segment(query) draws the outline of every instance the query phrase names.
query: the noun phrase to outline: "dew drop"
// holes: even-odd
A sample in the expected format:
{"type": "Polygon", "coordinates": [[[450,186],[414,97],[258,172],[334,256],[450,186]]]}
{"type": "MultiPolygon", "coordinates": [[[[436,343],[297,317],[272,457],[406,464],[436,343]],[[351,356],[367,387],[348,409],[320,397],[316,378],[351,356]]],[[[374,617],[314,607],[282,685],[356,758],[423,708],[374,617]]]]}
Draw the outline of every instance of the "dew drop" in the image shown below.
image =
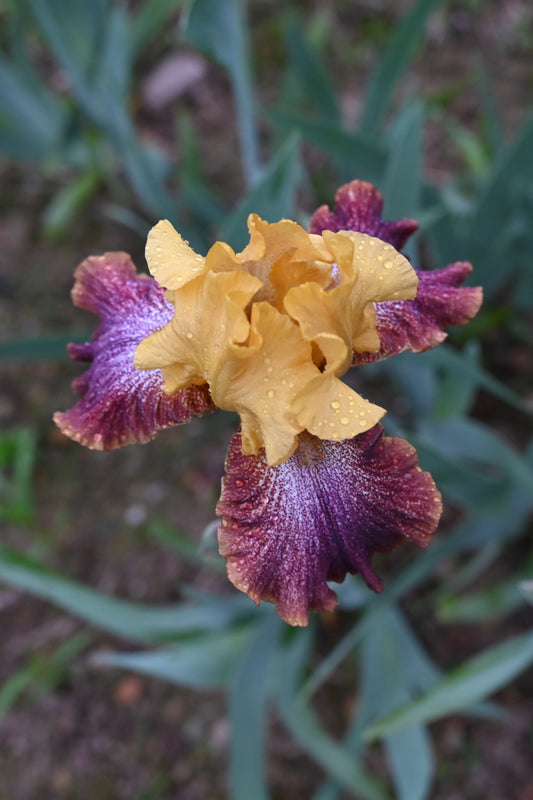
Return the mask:
{"type": "Polygon", "coordinates": [[[271,389],[267,392],[267,396],[272,399],[273,398],[275,397],[275,391],[271,389]]]}
{"type": "Polygon", "coordinates": [[[348,425],[350,420],[349,419],[348,417],[341,417],[340,419],[340,423],[343,425],[348,425]]]}
{"type": "Polygon", "coordinates": [[[191,331],[187,331],[186,334],[186,336],[189,340],[193,338],[193,333],[191,331]]]}
{"type": "Polygon", "coordinates": [[[340,402],[338,401],[332,401],[331,404],[330,403],[332,409],[336,410],[340,408],[340,402]]]}
{"type": "Polygon", "coordinates": [[[391,269],[393,266],[393,261],[389,259],[388,259],[384,261],[383,265],[385,269],[391,269]]]}
{"type": "Polygon", "coordinates": [[[366,427],[367,423],[367,421],[366,419],[362,419],[359,421],[359,425],[362,427],[366,427]]]}
{"type": "Polygon", "coordinates": [[[244,484],[243,480],[239,479],[236,479],[235,481],[235,485],[237,488],[241,488],[244,484]]]}

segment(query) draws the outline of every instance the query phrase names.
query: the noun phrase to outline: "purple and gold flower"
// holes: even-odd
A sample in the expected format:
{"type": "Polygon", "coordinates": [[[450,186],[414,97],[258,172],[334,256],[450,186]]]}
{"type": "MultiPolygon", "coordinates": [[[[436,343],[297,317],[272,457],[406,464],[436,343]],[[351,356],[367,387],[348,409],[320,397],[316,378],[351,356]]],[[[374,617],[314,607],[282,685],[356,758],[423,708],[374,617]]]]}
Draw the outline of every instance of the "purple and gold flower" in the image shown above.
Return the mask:
{"type": "Polygon", "coordinates": [[[440,519],[442,500],[430,475],[419,468],[415,450],[403,439],[386,437],[378,422],[385,412],[341,381],[348,369],[407,350],[418,352],[433,347],[445,338],[444,327],[466,323],[476,314],[481,302],[481,289],[460,286],[472,267],[461,262],[433,272],[417,272],[398,251],[416,228],[414,220],[382,221],[382,195],[371,185],[356,180],[338,190],[334,211],[322,206],[313,216],[309,232],[290,220],[270,224],[251,214],[249,219],[250,243],[238,254],[226,243],[216,242],[205,257],[194,252],[167,220],[157,223],[148,236],[146,255],[152,277],[139,275],[127,254],[111,253],[85,260],[75,273],[73,302],[100,315],[102,321],[90,343],[69,346],[72,358],[91,362],[88,371],[73,383],[81,398],[73,408],[54,417],[64,434],[91,448],[108,449],[152,439],[158,431],[218,408],[238,412],[241,424],[230,445],[220,501],[219,551],[227,560],[229,580],[258,603],[262,599],[276,603],[277,612],[291,625],[307,625],[309,609],[333,610],[337,598],[326,582],[343,580],[347,572],[360,573],[372,590],[383,588],[371,565],[373,553],[390,551],[405,540],[426,546],[440,519]]]}

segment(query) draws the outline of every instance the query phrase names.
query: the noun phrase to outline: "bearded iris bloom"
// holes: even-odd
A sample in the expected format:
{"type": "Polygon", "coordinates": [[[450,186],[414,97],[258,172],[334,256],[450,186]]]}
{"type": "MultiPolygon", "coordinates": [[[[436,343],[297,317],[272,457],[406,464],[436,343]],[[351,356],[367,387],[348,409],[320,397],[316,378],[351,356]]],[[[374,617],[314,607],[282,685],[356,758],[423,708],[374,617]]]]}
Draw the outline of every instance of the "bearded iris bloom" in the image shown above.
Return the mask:
{"type": "Polygon", "coordinates": [[[347,370],[408,350],[420,353],[445,339],[444,327],[467,323],[480,309],[481,289],[461,286],[472,267],[463,261],[432,272],[416,271],[399,251],[418,225],[412,220],[382,221],[382,197],[372,185],[355,180],[338,190],[334,210],[322,206],[312,217],[309,232],[290,220],[270,224],[251,214],[249,220],[250,242],[240,254],[223,242],[216,242],[205,257],[194,252],[167,220],[157,223],[148,236],[146,255],[151,277],[138,273],[126,253],[112,253],[86,259],[76,270],[73,302],[102,316],[92,342],[68,346],[71,357],[91,363],[88,370],[72,384],[82,398],[71,410],[54,415],[62,432],[90,448],[111,449],[135,442],[147,442],[161,430],[219,408],[239,413],[241,425],[230,444],[217,514],[223,519],[218,531],[220,553],[226,558],[229,579],[257,603],[262,599],[276,603],[277,612],[291,625],[307,625],[309,609],[332,611],[338,599],[326,582],[343,580],[347,573],[359,573],[370,587],[379,592],[383,584],[370,565],[373,553],[390,551],[405,540],[426,547],[443,511],[441,497],[430,475],[419,468],[415,450],[403,439],[386,437],[379,422],[385,412],[340,380],[347,370]]]}

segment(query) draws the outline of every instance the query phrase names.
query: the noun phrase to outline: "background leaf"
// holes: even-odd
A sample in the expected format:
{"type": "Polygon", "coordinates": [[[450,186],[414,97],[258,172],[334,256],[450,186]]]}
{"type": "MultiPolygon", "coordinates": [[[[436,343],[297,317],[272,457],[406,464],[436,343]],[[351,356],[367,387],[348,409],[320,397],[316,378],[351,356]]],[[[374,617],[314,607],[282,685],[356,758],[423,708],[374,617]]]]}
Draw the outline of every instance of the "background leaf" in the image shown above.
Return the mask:
{"type": "Polygon", "coordinates": [[[533,634],[528,633],[487,649],[448,674],[428,692],[416,701],[394,712],[368,728],[366,735],[367,742],[421,723],[429,722],[445,715],[464,710],[500,689],[530,665],[533,660],[533,634]]]}

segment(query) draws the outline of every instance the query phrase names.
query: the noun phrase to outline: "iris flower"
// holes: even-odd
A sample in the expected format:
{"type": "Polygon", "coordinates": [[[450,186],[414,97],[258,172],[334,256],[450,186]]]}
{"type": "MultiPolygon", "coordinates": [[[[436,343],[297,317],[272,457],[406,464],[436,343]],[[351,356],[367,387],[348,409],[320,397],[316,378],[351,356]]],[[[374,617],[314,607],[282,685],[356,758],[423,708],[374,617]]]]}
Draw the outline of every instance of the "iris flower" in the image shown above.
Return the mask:
{"type": "Polygon", "coordinates": [[[275,603],[279,615],[291,625],[307,625],[309,609],[332,611],[338,600],[327,581],[342,581],[348,573],[359,573],[373,590],[380,591],[383,584],[371,566],[372,554],[388,552],[405,540],[426,547],[443,511],[441,497],[430,475],[419,468],[416,452],[405,439],[386,437],[379,421],[385,411],[340,380],[349,369],[408,350],[420,353],[445,339],[444,327],[467,323],[480,309],[481,289],[461,286],[472,267],[463,261],[432,272],[416,271],[399,251],[418,225],[410,218],[391,223],[381,219],[383,199],[372,185],[356,180],[338,190],[333,211],[324,205],[314,213],[308,231],[289,219],[271,224],[252,214],[248,219],[250,242],[240,254],[223,242],[215,242],[205,257],[196,253],[167,220],[159,222],[149,233],[145,254],[151,275],[138,274],[128,254],[114,252],[86,259],[76,270],[73,303],[102,317],[91,343],[69,345],[71,357],[91,364],[72,386],[82,397],[73,408],[54,417],[64,434],[88,447],[105,450],[150,440],[161,430],[220,408],[238,413],[242,424],[230,443],[217,513],[223,519],[218,530],[219,552],[226,558],[229,580],[259,604],[261,599],[275,603]]]}

